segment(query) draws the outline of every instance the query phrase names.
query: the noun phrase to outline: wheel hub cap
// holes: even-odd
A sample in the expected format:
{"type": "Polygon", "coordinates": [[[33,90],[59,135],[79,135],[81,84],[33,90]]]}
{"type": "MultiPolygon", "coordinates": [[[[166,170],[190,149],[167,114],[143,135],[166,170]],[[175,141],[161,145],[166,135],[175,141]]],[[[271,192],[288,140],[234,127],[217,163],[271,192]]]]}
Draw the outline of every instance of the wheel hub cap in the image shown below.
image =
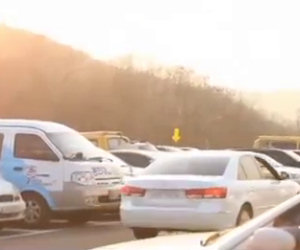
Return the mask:
{"type": "Polygon", "coordinates": [[[26,202],[25,220],[25,222],[26,222],[30,224],[36,223],[40,218],[41,216],[41,209],[38,203],[34,201],[29,201],[31,200],[27,201],[26,202]]]}

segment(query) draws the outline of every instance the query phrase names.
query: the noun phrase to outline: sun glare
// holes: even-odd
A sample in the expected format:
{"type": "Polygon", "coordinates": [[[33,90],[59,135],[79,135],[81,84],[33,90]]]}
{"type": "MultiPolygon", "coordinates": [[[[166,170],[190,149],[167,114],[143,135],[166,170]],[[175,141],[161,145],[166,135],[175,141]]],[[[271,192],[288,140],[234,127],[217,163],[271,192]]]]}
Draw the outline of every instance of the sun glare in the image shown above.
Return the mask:
{"type": "Polygon", "coordinates": [[[250,89],[269,90],[286,87],[294,88],[298,87],[299,78],[296,64],[300,50],[297,42],[300,38],[294,31],[300,18],[295,11],[300,4],[296,1],[277,1],[269,0],[262,2],[257,0],[249,1],[225,0],[193,0],[183,1],[179,0],[153,1],[124,0],[101,1],[70,1],[44,0],[11,1],[0,0],[0,21],[5,24],[44,34],[57,41],[85,51],[98,59],[110,60],[130,54],[136,55],[140,58],[145,57],[161,63],[191,67],[201,74],[209,75],[213,83],[241,89],[250,89]]]}

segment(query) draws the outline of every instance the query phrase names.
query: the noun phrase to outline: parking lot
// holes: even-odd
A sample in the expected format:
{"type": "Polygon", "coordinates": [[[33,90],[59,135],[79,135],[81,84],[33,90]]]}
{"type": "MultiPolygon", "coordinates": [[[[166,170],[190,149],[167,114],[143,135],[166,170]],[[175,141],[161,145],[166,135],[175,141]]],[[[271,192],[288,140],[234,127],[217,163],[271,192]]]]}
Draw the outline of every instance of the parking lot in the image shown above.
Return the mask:
{"type": "Polygon", "coordinates": [[[34,249],[57,250],[74,250],[89,249],[114,243],[132,240],[134,239],[130,230],[123,227],[117,220],[111,220],[109,221],[96,221],[90,222],[83,226],[73,226],[63,221],[54,221],[46,228],[38,230],[34,230],[15,227],[8,227],[3,229],[0,233],[0,240],[1,250],[30,250],[34,249]]]}

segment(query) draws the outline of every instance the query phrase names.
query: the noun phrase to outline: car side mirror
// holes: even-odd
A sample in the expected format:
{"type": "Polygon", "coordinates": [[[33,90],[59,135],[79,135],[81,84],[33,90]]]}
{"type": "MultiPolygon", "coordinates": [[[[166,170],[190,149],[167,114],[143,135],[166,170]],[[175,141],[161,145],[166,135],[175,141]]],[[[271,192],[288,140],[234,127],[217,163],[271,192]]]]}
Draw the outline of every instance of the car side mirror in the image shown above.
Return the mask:
{"type": "Polygon", "coordinates": [[[280,176],[282,180],[290,179],[290,177],[288,173],[286,172],[282,172],[281,171],[280,176]]]}

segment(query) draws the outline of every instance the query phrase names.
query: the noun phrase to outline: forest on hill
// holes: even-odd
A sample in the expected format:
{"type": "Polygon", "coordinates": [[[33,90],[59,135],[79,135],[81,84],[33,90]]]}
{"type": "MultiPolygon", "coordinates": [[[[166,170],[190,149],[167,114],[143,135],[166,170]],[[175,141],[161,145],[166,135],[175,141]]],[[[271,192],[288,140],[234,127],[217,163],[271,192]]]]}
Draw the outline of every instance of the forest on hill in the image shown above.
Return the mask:
{"type": "Polygon", "coordinates": [[[229,90],[211,86],[204,80],[195,82],[188,70],[179,67],[172,70],[163,76],[158,76],[154,71],[140,71],[131,67],[120,68],[92,58],[83,52],[75,50],[68,46],[59,44],[46,37],[21,30],[12,28],[2,25],[0,29],[0,118],[25,118],[57,121],[68,125],[80,131],[93,130],[120,130],[132,138],[149,141],[159,144],[171,144],[171,136],[175,127],[179,127],[182,134],[181,145],[185,145],[203,147],[207,146],[215,148],[226,147],[251,146],[255,137],[262,134],[286,134],[290,132],[287,127],[272,120],[256,109],[249,106],[241,99],[233,97],[229,90]]]}

